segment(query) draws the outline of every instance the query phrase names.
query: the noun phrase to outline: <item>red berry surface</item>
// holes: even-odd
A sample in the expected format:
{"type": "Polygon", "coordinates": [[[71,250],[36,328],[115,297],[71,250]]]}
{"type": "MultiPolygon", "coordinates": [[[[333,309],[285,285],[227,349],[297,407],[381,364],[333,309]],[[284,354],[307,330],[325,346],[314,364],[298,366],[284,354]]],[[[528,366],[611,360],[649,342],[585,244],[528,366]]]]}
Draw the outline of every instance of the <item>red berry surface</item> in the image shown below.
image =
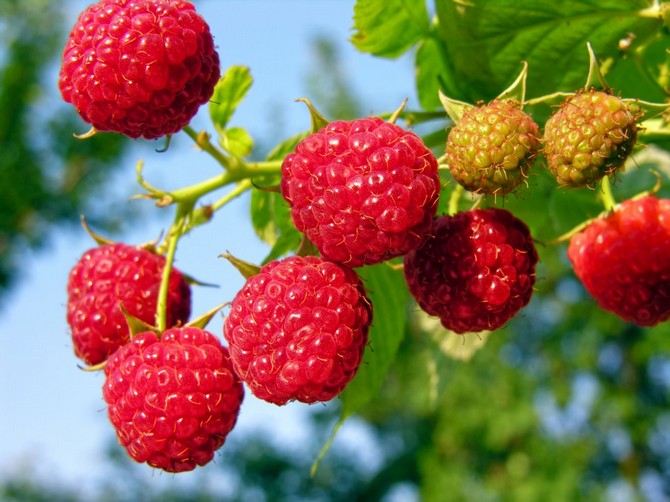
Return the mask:
{"type": "MultiPolygon", "coordinates": [[[[161,256],[144,249],[119,243],[100,246],[87,251],[70,271],[67,287],[68,300],[67,307],[67,321],[71,329],[75,355],[90,365],[101,363],[118,348],[129,341],[129,328],[119,305],[123,305],[127,312],[149,324],[154,325],[159,290],[165,259],[161,256]]],[[[188,322],[191,306],[191,293],[190,286],[179,270],[173,268],[170,279],[166,314],[167,326],[188,322]]]]}
{"type": "Polygon", "coordinates": [[[153,332],[140,333],[111,357],[103,369],[106,377],[103,389],[103,397],[108,406],[108,416],[115,429],[120,443],[134,460],[171,472],[190,471],[211,461],[215,451],[221,447],[236,422],[244,394],[243,385],[232,369],[228,351],[212,333],[194,327],[183,327],[166,330],[160,338],[153,332]]]}
{"type": "Polygon", "coordinates": [[[624,320],[642,326],[653,326],[670,318],[670,200],[647,196],[637,200],[626,200],[613,212],[592,222],[581,232],[572,237],[568,250],[568,256],[573,265],[575,273],[587,290],[604,310],[614,313],[624,320]]]}
{"type": "Polygon", "coordinates": [[[87,8],[80,16],[71,33],[64,49],[59,81],[59,87],[64,100],[73,104],[83,119],[99,131],[115,131],[131,137],[156,138],[179,131],[188,124],[201,105],[209,100],[220,75],[219,60],[208,25],[190,2],[182,0],[102,0],[87,8]]]}
{"type": "Polygon", "coordinates": [[[291,215],[296,228],[305,234],[324,257],[351,267],[377,263],[402,255],[419,246],[429,229],[437,208],[440,186],[436,158],[417,135],[378,118],[372,117],[348,121],[335,121],[301,141],[293,152],[286,157],[283,163],[281,188],[283,196],[291,205],[291,215]]]}
{"type": "Polygon", "coordinates": [[[280,405],[295,400],[308,403],[330,400],[342,391],[358,370],[364,351],[372,318],[372,311],[362,283],[354,271],[338,264],[315,257],[293,257],[267,263],[259,273],[248,280],[232,302],[230,313],[224,323],[224,334],[229,346],[235,370],[258,398],[280,405]]]}
{"type": "Polygon", "coordinates": [[[524,223],[507,210],[496,208],[489,208],[462,212],[452,216],[441,216],[435,220],[431,236],[422,247],[409,253],[405,258],[405,275],[410,291],[422,309],[429,314],[438,317],[446,328],[457,333],[476,332],[500,328],[530,301],[535,281],[535,268],[538,256],[528,228],[524,223]]]}

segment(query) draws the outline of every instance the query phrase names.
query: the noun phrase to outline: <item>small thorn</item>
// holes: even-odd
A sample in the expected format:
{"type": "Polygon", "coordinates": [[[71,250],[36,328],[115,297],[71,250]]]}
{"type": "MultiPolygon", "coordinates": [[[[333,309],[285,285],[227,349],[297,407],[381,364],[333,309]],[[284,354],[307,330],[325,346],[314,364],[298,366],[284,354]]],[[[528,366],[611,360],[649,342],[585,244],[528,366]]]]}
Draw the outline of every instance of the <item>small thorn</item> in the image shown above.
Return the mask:
{"type": "Polygon", "coordinates": [[[169,134],[165,136],[165,143],[163,147],[161,148],[157,148],[155,151],[158,153],[163,153],[167,151],[168,150],[171,143],[172,138],[172,134],[169,134]]]}
{"type": "Polygon", "coordinates": [[[94,128],[96,127],[91,127],[91,129],[85,133],[81,134],[79,134],[73,133],[73,136],[78,139],[87,139],[93,137],[98,131],[94,128]]]}

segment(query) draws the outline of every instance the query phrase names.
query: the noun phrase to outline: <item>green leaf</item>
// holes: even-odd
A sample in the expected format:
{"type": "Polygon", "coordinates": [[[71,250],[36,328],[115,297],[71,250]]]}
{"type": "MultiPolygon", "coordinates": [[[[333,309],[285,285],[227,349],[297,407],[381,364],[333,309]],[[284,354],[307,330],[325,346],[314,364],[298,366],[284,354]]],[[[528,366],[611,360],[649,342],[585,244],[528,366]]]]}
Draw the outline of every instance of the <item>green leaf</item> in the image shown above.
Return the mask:
{"type": "Polygon", "coordinates": [[[220,131],[220,143],[222,148],[228,152],[238,157],[245,157],[250,154],[254,146],[254,142],[248,131],[240,127],[233,127],[220,131]]]}
{"type": "Polygon", "coordinates": [[[363,280],[374,310],[372,326],[369,335],[369,345],[366,350],[363,361],[357,375],[341,396],[342,402],[342,415],[344,419],[359,410],[377,396],[406,332],[407,320],[407,308],[409,295],[402,271],[396,270],[384,264],[359,269],[359,273],[363,280]]]}
{"type": "Polygon", "coordinates": [[[666,90],[670,80],[670,53],[667,49],[670,45],[669,37],[665,35],[645,46],[642,54],[636,53],[636,47],[637,38],[633,39],[633,44],[629,50],[633,51],[634,57],[628,57],[618,62],[607,74],[608,84],[614,89],[624,92],[625,96],[639,98],[651,101],[662,101],[667,97],[666,90]],[[631,78],[631,75],[639,75],[641,78],[631,78]]]}
{"type": "Polygon", "coordinates": [[[221,78],[215,87],[214,92],[209,104],[210,117],[217,131],[222,134],[235,111],[248,92],[253,82],[249,68],[244,66],[231,66],[221,78]]]}
{"type": "Polygon", "coordinates": [[[441,89],[447,94],[451,94],[452,89],[444,90],[444,75],[449,75],[452,73],[444,68],[446,62],[439,48],[439,41],[432,38],[420,40],[415,57],[416,79],[416,86],[418,98],[423,109],[430,110],[439,108],[440,104],[438,93],[441,89]]]}
{"type": "Polygon", "coordinates": [[[489,100],[498,95],[507,83],[513,80],[522,61],[529,64],[528,83],[528,94],[534,96],[552,93],[558,90],[573,91],[582,87],[588,73],[589,58],[585,43],[590,42],[598,58],[604,62],[609,59],[610,66],[614,66],[624,58],[617,43],[631,32],[636,34],[635,43],[642,45],[658,33],[662,25],[659,8],[649,0],[605,0],[597,2],[556,2],[552,0],[498,0],[494,2],[454,2],[450,0],[438,0],[436,6],[439,22],[439,31],[445,45],[448,59],[454,70],[453,80],[463,82],[461,89],[466,96],[452,96],[466,101],[489,100]]]}
{"type": "MultiPolygon", "coordinates": [[[[301,241],[301,235],[295,228],[291,219],[289,206],[280,193],[256,189],[252,191],[250,209],[253,228],[261,240],[273,247],[263,263],[284,255],[293,250],[297,249],[301,241]]],[[[307,133],[303,133],[292,137],[276,146],[267,156],[267,160],[279,160],[284,158],[288,153],[292,152],[299,141],[306,137],[307,133]]],[[[281,177],[277,176],[255,180],[259,185],[266,186],[278,185],[281,177]]]]}
{"type": "Polygon", "coordinates": [[[351,39],[352,42],[358,50],[380,56],[392,58],[399,56],[422,38],[429,30],[429,17],[426,7],[425,0],[357,0],[354,7],[354,26],[355,32],[351,39]]]}

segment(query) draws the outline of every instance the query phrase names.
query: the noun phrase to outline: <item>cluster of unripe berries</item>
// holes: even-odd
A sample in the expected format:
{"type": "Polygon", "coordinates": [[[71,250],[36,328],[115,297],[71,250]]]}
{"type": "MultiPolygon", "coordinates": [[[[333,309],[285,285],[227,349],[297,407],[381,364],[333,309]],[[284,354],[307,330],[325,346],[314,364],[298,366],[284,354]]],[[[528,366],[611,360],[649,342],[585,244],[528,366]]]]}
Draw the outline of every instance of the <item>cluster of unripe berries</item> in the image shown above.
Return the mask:
{"type": "Polygon", "coordinates": [[[451,130],[447,142],[446,161],[455,180],[470,191],[490,195],[502,195],[512,192],[527,179],[539,153],[543,153],[548,167],[561,186],[573,188],[594,186],[603,176],[615,174],[632,152],[637,136],[636,115],[623,100],[605,91],[584,90],[567,98],[560,107],[546,122],[542,137],[539,127],[529,115],[522,110],[520,104],[510,100],[497,100],[469,109],[451,130]]]}
{"type": "MultiPolygon", "coordinates": [[[[103,395],[119,440],[133,459],[174,473],[209,462],[236,422],[246,386],[258,398],[280,405],[295,400],[307,403],[329,400],[340,394],[356,374],[363,360],[374,310],[355,268],[402,260],[407,286],[420,307],[457,334],[501,328],[529,302],[533,291],[538,255],[527,225],[503,208],[476,209],[451,215],[437,215],[441,184],[436,157],[417,135],[389,122],[372,117],[331,123],[302,140],[283,162],[281,188],[296,228],[314,245],[320,256],[292,256],[267,263],[245,283],[232,302],[222,331],[228,347],[202,327],[190,323],[190,284],[178,269],[171,268],[162,333],[155,329],[134,330],[131,325],[155,325],[165,259],[151,249],[108,243],[86,252],[69,274],[67,315],[76,355],[89,365],[104,365],[105,381],[103,395]]],[[[144,0],[101,0],[81,15],[65,48],[59,86],[63,95],[97,131],[115,131],[134,137],[154,138],[179,131],[211,96],[219,74],[219,61],[208,26],[188,1],[144,0]]],[[[571,242],[569,254],[578,276],[603,307],[639,324],[651,325],[670,316],[670,290],[661,283],[670,273],[666,250],[670,244],[670,209],[665,201],[649,198],[623,204],[617,212],[592,224],[571,242]],[[635,267],[624,255],[635,248],[635,267]],[[606,274],[594,264],[607,262],[606,274]]],[[[470,109],[450,131],[445,158],[454,179],[468,190],[486,194],[508,194],[524,181],[541,145],[537,124],[514,103],[496,101],[470,109]]],[[[587,186],[615,171],[632,150],[636,133],[635,118],[617,98],[602,92],[577,93],[545,124],[544,153],[549,167],[562,185],[587,186]]]]}

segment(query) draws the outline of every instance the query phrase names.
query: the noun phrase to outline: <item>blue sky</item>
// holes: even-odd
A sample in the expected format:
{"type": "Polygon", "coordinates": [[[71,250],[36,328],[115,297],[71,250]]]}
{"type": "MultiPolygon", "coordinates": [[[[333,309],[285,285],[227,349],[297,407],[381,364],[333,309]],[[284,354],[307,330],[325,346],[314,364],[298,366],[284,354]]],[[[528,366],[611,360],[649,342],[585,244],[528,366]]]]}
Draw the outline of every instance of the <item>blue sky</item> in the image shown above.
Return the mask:
{"type": "MultiPolygon", "coordinates": [[[[77,483],[100,467],[102,450],[113,433],[101,396],[102,375],[81,372],[74,357],[65,318],[65,286],[69,269],[93,243],[84,232],[61,232],[46,251],[26,254],[24,279],[8,298],[0,314],[2,341],[0,352],[0,442],[3,452],[0,462],[0,476],[24,465],[39,465],[38,473],[77,483]]],[[[199,12],[209,21],[224,67],[241,63],[250,67],[256,83],[231,124],[246,127],[255,136],[267,136],[270,111],[280,108],[287,137],[308,128],[309,119],[303,104],[293,102],[298,97],[308,97],[304,80],[313,57],[309,43],[313,35],[322,33],[339,42],[343,64],[369,114],[395,110],[404,97],[414,98],[411,61],[408,57],[392,62],[357,53],[347,41],[351,33],[354,0],[204,0],[197,3],[199,12]]],[[[198,314],[231,299],[244,282],[237,272],[217,255],[227,250],[246,260],[260,262],[267,250],[254,235],[249,222],[246,197],[226,207],[212,222],[181,241],[177,256],[177,266],[204,282],[220,284],[220,289],[196,288],[192,310],[198,314]]],[[[121,204],[151,204],[145,201],[125,202],[139,190],[134,184],[134,163],[141,158],[145,163],[145,175],[154,186],[174,188],[213,176],[220,168],[204,154],[195,150],[186,135],[177,135],[167,153],[155,153],[155,143],[137,141],[125,165],[114,178],[111,191],[121,204]]],[[[280,408],[257,401],[248,392],[234,435],[262,428],[281,439],[294,440],[301,435],[300,420],[307,407],[296,403],[280,408]]],[[[164,211],[165,217],[139,223],[121,239],[130,244],[156,239],[173,213],[149,207],[148,212],[164,211]]],[[[72,25],[89,2],[71,0],[62,2],[72,25]]],[[[208,127],[205,108],[192,124],[199,129],[208,127]]],[[[215,318],[208,328],[221,337],[221,317],[215,318]]],[[[354,423],[342,431],[341,438],[356,428],[354,423]]],[[[174,477],[163,477],[162,482],[173,482],[174,477]]]]}

